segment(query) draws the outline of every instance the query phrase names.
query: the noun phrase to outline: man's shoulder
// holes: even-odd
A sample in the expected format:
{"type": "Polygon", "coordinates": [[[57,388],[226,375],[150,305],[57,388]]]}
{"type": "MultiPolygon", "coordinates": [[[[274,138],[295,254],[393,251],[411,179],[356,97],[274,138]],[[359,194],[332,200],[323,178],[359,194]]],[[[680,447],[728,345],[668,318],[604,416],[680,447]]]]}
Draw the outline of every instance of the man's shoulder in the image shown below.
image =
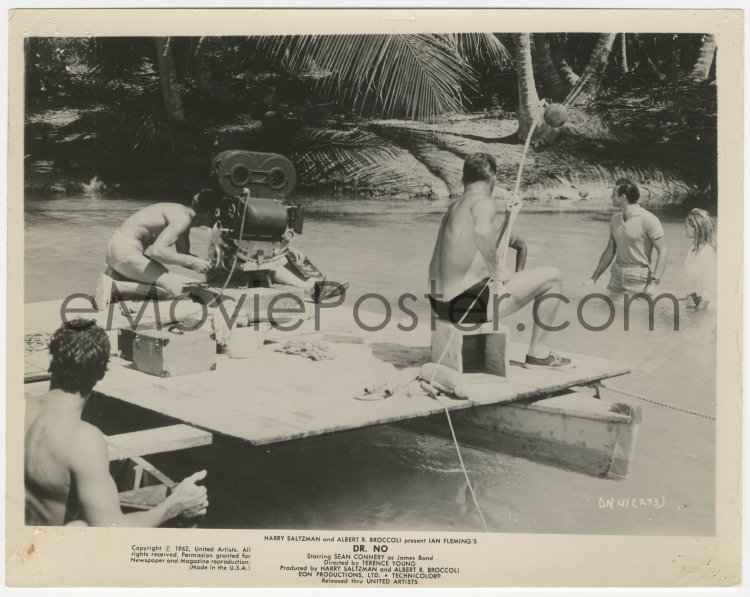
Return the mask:
{"type": "Polygon", "coordinates": [[[171,203],[165,203],[157,204],[160,206],[163,213],[169,222],[177,222],[190,221],[192,218],[192,214],[189,207],[180,203],[169,202],[171,203]]]}
{"type": "Polygon", "coordinates": [[[642,207],[640,209],[640,214],[642,222],[646,225],[653,227],[661,228],[661,223],[660,219],[656,215],[642,207]]]}
{"type": "Polygon", "coordinates": [[[161,203],[155,204],[160,207],[164,210],[179,212],[187,213],[189,208],[185,205],[181,203],[173,202],[163,202],[161,203]]]}
{"type": "Polygon", "coordinates": [[[488,196],[489,197],[478,197],[467,200],[465,198],[464,200],[472,212],[478,212],[483,213],[490,212],[495,213],[498,209],[498,204],[493,198],[488,196]]]}
{"type": "Polygon", "coordinates": [[[95,426],[84,421],[79,420],[68,425],[71,436],[65,447],[68,454],[75,459],[83,453],[89,455],[95,454],[98,451],[106,450],[106,443],[104,434],[95,426]]]}
{"type": "Polygon", "coordinates": [[[642,217],[643,217],[648,220],[654,222],[660,222],[659,218],[653,213],[646,209],[642,207],[640,208],[642,217]]]}

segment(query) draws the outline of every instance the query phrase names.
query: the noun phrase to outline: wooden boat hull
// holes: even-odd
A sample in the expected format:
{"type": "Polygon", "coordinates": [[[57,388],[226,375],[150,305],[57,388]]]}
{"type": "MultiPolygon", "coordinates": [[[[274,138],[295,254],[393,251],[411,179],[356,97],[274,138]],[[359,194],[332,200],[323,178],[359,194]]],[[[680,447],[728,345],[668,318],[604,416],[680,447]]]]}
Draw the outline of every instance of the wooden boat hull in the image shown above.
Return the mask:
{"type": "MultiPolygon", "coordinates": [[[[628,472],[634,455],[640,420],[640,408],[623,403],[611,403],[577,391],[571,392],[525,404],[518,403],[491,405],[453,412],[451,416],[458,441],[462,444],[493,450],[589,474],[622,479],[628,472]]],[[[444,416],[431,416],[426,428],[439,434],[449,433],[444,416]]]]}

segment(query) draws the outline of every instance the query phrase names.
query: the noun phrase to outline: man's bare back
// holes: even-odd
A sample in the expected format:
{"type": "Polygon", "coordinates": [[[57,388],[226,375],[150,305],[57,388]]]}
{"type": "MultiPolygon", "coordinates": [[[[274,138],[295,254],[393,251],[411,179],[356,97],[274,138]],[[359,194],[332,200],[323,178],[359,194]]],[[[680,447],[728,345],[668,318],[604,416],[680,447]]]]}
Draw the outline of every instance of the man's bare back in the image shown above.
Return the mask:
{"type": "Polygon", "coordinates": [[[81,415],[94,386],[105,374],[111,348],[106,332],[89,320],[75,320],[60,327],[53,335],[50,345],[50,390],[45,394],[26,398],[24,461],[26,520],[27,525],[59,525],[71,523],[93,526],[138,526],[155,527],[176,516],[195,517],[205,515],[208,504],[206,489],[195,484],[206,476],[206,471],[200,471],[183,480],[166,499],[149,510],[124,514],[120,509],[118,491],[109,469],[109,456],[104,436],[99,429],[81,420],[81,415]]]}
{"type": "Polygon", "coordinates": [[[65,399],[61,393],[53,391],[39,396],[28,397],[26,401],[25,448],[26,525],[62,525],[66,523],[66,513],[71,484],[70,463],[70,451],[77,449],[76,441],[83,426],[91,427],[80,419],[80,410],[74,402],[65,399]]]}
{"type": "MultiPolygon", "coordinates": [[[[494,201],[480,195],[467,193],[449,207],[442,221],[429,269],[430,285],[430,293],[434,292],[435,296],[442,295],[439,300],[448,301],[478,282],[491,276],[495,272],[490,272],[477,246],[475,218],[472,212],[480,202],[485,211],[494,209],[494,201]]],[[[491,218],[490,225],[496,226],[495,218],[491,218]]]]}
{"type": "MultiPolygon", "coordinates": [[[[167,266],[180,266],[202,274],[209,270],[210,264],[206,259],[190,254],[189,232],[191,228],[208,222],[207,214],[203,212],[199,214],[192,208],[176,203],[158,203],[142,209],[128,218],[113,235],[107,248],[106,261],[113,275],[117,276],[117,289],[126,298],[139,298],[148,296],[154,286],[160,298],[174,298],[182,293],[186,279],[170,272],[167,266]]],[[[104,290],[99,302],[105,304],[109,301],[104,290]]]]}
{"type": "MultiPolygon", "coordinates": [[[[570,365],[570,360],[554,354],[546,342],[549,324],[554,321],[559,303],[551,300],[542,301],[541,297],[547,293],[559,295],[562,285],[561,275],[557,268],[545,266],[519,272],[512,276],[503,263],[498,263],[497,249],[505,227],[509,225],[508,215],[498,214],[497,206],[493,198],[497,168],[494,156],[483,153],[474,153],[465,158],[463,175],[464,193],[461,199],[450,205],[442,221],[429,269],[430,303],[436,317],[457,324],[465,322],[472,324],[498,320],[514,313],[532,301],[536,303],[534,313],[539,319],[535,320],[526,361],[527,366],[559,367],[570,365]]],[[[525,261],[525,245],[521,243],[524,253],[520,261],[525,261]]]]}
{"type": "Polygon", "coordinates": [[[162,232],[169,224],[180,226],[183,230],[182,237],[189,234],[190,225],[194,212],[186,206],[176,203],[158,203],[140,210],[124,221],[118,231],[142,243],[144,249],[152,245],[162,232]]]}

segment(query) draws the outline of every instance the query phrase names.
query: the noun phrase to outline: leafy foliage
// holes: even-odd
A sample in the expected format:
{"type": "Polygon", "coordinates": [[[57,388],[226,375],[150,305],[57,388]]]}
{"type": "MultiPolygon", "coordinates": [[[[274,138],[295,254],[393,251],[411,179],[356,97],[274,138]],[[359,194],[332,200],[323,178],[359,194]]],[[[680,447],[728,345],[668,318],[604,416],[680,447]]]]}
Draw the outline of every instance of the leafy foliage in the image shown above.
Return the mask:
{"type": "Polygon", "coordinates": [[[359,129],[350,130],[318,129],[305,128],[297,135],[296,144],[299,150],[291,157],[303,179],[319,181],[337,182],[357,180],[363,170],[371,169],[384,161],[397,157],[400,152],[398,148],[374,133],[359,129]]]}
{"type": "Polygon", "coordinates": [[[461,84],[474,85],[474,71],[456,51],[457,42],[436,35],[422,34],[380,35],[312,35],[266,38],[268,50],[289,70],[302,78],[310,80],[319,91],[337,99],[355,111],[362,113],[378,113],[383,116],[400,116],[415,119],[427,119],[463,110],[461,84]]]}
{"type": "Polygon", "coordinates": [[[512,64],[512,58],[506,47],[494,33],[461,33],[459,34],[446,34],[442,35],[452,46],[458,55],[469,63],[485,65],[490,64],[505,68],[512,64]]]}
{"type": "MultiPolygon", "coordinates": [[[[403,154],[378,134],[360,117],[434,119],[476,108],[502,113],[518,111],[517,66],[505,48],[516,49],[511,34],[472,33],[438,34],[233,37],[171,37],[168,44],[174,61],[169,92],[180,97],[185,116],[181,131],[199,150],[198,159],[208,161],[218,145],[216,131],[233,129],[232,147],[293,154],[306,181],[350,182],[397,177],[393,164],[403,154]]],[[[115,182],[140,183],[149,170],[159,182],[167,180],[166,171],[179,169],[180,151],[169,150],[176,133],[165,109],[153,37],[103,38],[27,38],[25,71],[28,152],[32,160],[78,163],[85,172],[110,175],[115,182]],[[75,125],[61,127],[56,115],[77,113],[75,125]]],[[[698,155],[715,146],[715,93],[711,73],[701,85],[688,79],[705,39],[704,35],[682,34],[626,34],[628,73],[610,66],[603,74],[601,99],[588,101],[573,118],[565,134],[585,142],[622,143],[621,132],[663,146],[682,147],[698,155]],[[654,105],[640,104],[644,97],[654,105]]],[[[561,71],[561,55],[572,73],[583,74],[598,36],[592,33],[549,33],[552,50],[553,67],[561,71]]],[[[614,53],[609,63],[625,56],[614,53]]]]}

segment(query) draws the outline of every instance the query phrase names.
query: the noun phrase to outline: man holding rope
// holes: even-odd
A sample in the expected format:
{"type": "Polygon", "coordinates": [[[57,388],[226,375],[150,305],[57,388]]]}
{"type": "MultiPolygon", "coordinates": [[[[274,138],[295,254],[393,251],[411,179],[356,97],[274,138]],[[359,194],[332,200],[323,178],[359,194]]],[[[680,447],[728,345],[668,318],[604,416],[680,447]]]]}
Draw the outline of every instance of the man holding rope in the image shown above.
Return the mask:
{"type": "MultiPolygon", "coordinates": [[[[551,368],[570,367],[571,361],[554,353],[547,343],[548,329],[553,325],[559,304],[558,300],[542,300],[544,293],[559,293],[562,288],[562,278],[559,270],[555,267],[543,266],[511,274],[498,259],[498,246],[503,238],[508,219],[499,217],[493,196],[497,167],[494,157],[485,153],[473,153],[465,159],[463,173],[464,193],[459,200],[450,205],[442,221],[429,269],[430,302],[436,317],[457,324],[474,324],[490,321],[489,310],[498,319],[512,314],[535,300],[535,319],[530,346],[526,358],[526,366],[551,368]],[[499,297],[494,305],[490,301],[491,293],[499,297]]],[[[514,245],[511,234],[509,245],[514,245]]]]}

